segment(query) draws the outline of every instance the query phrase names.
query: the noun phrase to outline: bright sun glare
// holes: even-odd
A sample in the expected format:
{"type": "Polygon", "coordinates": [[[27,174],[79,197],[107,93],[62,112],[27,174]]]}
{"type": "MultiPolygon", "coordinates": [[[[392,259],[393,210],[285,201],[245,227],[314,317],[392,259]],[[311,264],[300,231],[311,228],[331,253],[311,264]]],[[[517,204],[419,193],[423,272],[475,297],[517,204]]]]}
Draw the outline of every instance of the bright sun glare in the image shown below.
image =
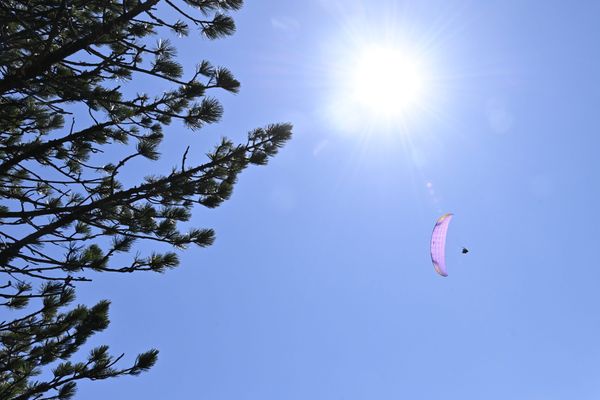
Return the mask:
{"type": "Polygon", "coordinates": [[[376,46],[370,46],[359,52],[351,77],[351,83],[353,100],[365,107],[367,111],[375,116],[392,118],[400,117],[409,112],[411,108],[419,104],[423,93],[424,85],[424,78],[418,58],[407,51],[399,48],[376,46]]]}
{"type": "Polygon", "coordinates": [[[391,40],[387,38],[380,42],[374,41],[356,43],[351,40],[349,44],[339,46],[339,56],[334,58],[334,85],[328,115],[342,132],[352,132],[368,134],[377,132],[379,134],[391,133],[395,135],[399,133],[405,134],[412,130],[411,125],[423,112],[429,110],[431,77],[424,59],[416,47],[408,45],[402,40],[391,40]]]}

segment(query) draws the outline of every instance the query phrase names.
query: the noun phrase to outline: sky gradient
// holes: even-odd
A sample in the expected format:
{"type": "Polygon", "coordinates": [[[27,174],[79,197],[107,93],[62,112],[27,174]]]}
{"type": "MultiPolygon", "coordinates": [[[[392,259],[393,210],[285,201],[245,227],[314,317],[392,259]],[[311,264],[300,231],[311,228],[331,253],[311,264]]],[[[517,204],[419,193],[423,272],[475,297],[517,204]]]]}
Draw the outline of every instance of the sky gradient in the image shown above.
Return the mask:
{"type": "MultiPolygon", "coordinates": [[[[201,161],[206,149],[225,135],[241,141],[249,129],[284,120],[295,124],[294,137],[267,167],[252,167],[242,174],[231,199],[215,210],[197,209],[192,224],[217,230],[217,242],[208,249],[193,248],[181,254],[182,266],[163,275],[145,274],[101,276],[80,289],[78,300],[86,305],[107,297],[112,300],[110,328],[94,337],[89,345],[109,344],[114,353],[126,352],[129,359],[153,346],[161,350],[157,366],[139,377],[80,384],[78,397],[89,399],[333,400],[444,399],[528,400],[593,399],[600,398],[600,279],[593,255],[600,245],[600,225],[596,224],[600,165],[600,46],[600,2],[518,1],[284,1],[248,1],[235,17],[238,28],[235,36],[209,43],[196,37],[173,40],[187,69],[203,58],[230,68],[243,85],[238,95],[218,94],[226,110],[222,122],[194,133],[175,126],[167,131],[158,173],[177,163],[187,144],[192,144],[189,161],[201,161]],[[347,120],[331,112],[338,90],[336,78],[347,65],[340,54],[352,53],[352,43],[398,36],[424,53],[432,74],[427,102],[401,126],[375,126],[352,114],[347,120]],[[428,251],[430,234],[437,217],[446,212],[454,213],[447,238],[447,279],[435,274],[428,251]],[[460,255],[461,245],[472,251],[460,255]]],[[[133,89],[142,91],[147,82],[133,82],[133,89]]]]}

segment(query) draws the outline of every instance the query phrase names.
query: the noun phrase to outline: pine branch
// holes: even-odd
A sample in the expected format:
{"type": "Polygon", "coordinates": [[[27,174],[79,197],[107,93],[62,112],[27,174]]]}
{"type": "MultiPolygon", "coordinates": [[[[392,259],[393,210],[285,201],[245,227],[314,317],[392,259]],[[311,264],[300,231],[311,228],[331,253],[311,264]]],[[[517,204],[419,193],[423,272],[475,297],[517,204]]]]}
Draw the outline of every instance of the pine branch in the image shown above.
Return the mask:
{"type": "Polygon", "coordinates": [[[48,69],[49,67],[97,42],[99,38],[113,31],[115,28],[123,25],[143,12],[147,11],[160,2],[160,0],[148,0],[145,2],[139,2],[138,5],[115,19],[103,23],[91,28],[86,36],[67,44],[63,45],[60,49],[31,60],[29,64],[22,68],[12,75],[8,75],[0,80],[0,94],[23,87],[31,79],[38,76],[48,69]]]}

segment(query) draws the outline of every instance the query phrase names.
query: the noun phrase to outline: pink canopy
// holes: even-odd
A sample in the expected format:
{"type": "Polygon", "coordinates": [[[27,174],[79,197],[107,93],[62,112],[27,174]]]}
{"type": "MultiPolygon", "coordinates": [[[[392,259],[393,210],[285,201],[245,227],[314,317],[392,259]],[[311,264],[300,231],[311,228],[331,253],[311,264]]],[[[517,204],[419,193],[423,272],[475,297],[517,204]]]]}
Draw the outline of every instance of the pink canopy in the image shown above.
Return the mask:
{"type": "Polygon", "coordinates": [[[436,271],[439,275],[446,277],[447,275],[445,256],[445,249],[446,237],[449,223],[453,215],[452,213],[446,213],[437,220],[432,233],[430,250],[433,264],[436,271]]]}

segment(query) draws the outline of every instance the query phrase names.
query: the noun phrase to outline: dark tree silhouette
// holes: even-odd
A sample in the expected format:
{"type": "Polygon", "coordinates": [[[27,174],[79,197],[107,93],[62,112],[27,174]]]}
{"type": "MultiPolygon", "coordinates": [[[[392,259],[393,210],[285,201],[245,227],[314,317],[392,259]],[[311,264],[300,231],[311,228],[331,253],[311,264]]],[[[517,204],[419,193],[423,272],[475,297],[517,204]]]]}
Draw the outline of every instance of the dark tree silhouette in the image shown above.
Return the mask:
{"type": "Polygon", "coordinates": [[[183,232],[177,226],[188,220],[197,205],[214,208],[230,196],[238,174],[250,164],[264,165],[292,135],[290,124],[275,124],[251,131],[243,144],[221,139],[201,165],[188,165],[188,148],[168,173],[150,176],[133,183],[119,180],[134,159],[158,160],[165,127],[178,120],[193,131],[221,119],[222,107],[209,93],[217,88],[236,93],[240,86],[229,70],[202,60],[186,79],[171,41],[161,38],[169,30],[180,36],[187,36],[191,27],[210,40],[232,34],[236,27],[227,12],[241,8],[243,0],[0,0],[0,270],[5,279],[0,284],[0,299],[5,321],[0,323],[0,399],[67,399],[73,396],[77,379],[98,379],[137,374],[151,367],[156,360],[156,349],[139,355],[132,367],[120,368],[115,365],[120,358],[109,355],[107,346],[96,347],[82,363],[69,361],[92,334],[108,327],[108,300],[89,308],[82,306],[65,310],[74,300],[75,283],[88,280],[97,272],[165,271],[178,265],[177,255],[163,246],[182,249],[191,244],[207,246],[213,242],[214,232],[206,228],[193,228],[183,232]],[[155,95],[134,92],[128,82],[137,77],[169,83],[171,89],[155,95]],[[145,241],[157,242],[155,253],[140,254],[135,245],[145,241]],[[44,373],[38,382],[33,378],[44,373]]]}

